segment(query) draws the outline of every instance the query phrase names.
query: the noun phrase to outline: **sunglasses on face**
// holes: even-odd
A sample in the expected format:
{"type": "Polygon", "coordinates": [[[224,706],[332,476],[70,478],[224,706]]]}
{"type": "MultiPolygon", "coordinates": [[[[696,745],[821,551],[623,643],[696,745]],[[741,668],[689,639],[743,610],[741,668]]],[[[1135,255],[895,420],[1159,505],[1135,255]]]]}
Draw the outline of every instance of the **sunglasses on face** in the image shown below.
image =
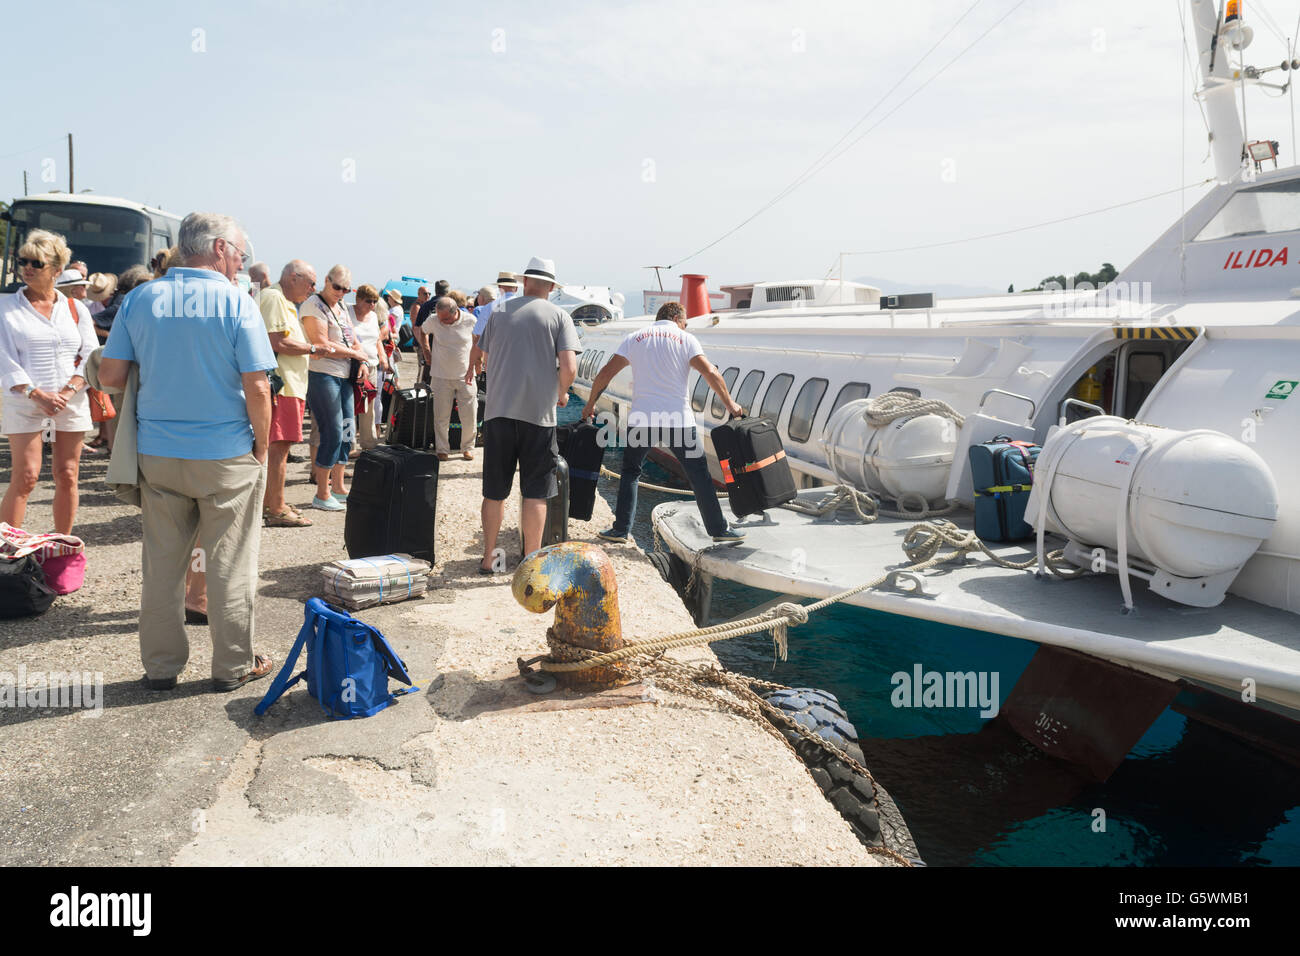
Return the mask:
{"type": "Polygon", "coordinates": [[[343,294],[347,294],[351,292],[351,289],[345,286],[340,285],[331,280],[330,284],[334,290],[343,294]]]}
{"type": "Polygon", "coordinates": [[[18,267],[21,268],[28,267],[39,270],[44,268],[45,264],[38,260],[19,257],[16,261],[18,267]]]}

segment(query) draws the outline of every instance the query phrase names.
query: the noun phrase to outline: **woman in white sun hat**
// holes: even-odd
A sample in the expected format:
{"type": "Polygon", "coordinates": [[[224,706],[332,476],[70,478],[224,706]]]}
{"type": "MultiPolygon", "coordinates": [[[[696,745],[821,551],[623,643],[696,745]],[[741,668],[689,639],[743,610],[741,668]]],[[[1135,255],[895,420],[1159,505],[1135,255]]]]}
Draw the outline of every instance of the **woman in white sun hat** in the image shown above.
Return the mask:
{"type": "Polygon", "coordinates": [[[0,504],[0,520],[22,528],[28,498],[39,480],[44,439],[52,440],[55,490],[53,505],[55,531],[70,535],[78,506],[79,464],[84,433],[93,428],[84,374],[86,360],[98,344],[88,309],[55,288],[72,254],[63,236],[43,230],[32,230],[18,251],[17,263],[24,285],[10,295],[0,297],[0,389],[4,389],[0,429],[9,439],[12,461],[12,478],[0,504]]]}

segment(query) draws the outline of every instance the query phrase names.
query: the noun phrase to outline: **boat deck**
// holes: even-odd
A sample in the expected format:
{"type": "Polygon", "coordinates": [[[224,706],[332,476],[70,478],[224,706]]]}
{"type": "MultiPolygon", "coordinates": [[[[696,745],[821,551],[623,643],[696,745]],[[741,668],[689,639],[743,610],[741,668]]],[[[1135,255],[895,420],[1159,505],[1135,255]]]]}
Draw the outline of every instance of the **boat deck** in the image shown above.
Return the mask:
{"type": "MultiPolygon", "coordinates": [[[[1142,579],[1133,578],[1134,612],[1125,614],[1116,575],[1090,575],[1071,580],[1035,578],[1034,572],[1005,569],[979,555],[924,572],[924,596],[885,588],[868,589],[848,599],[846,603],[895,614],[1001,634],[1088,653],[1170,679],[1187,677],[1239,696],[1247,679],[1254,681],[1257,698],[1297,715],[1300,708],[1300,623],[1296,615],[1230,595],[1216,608],[1195,608],[1173,603],[1150,592],[1142,579]]],[[[838,516],[814,517],[783,508],[733,523],[747,535],[741,545],[714,545],[704,531],[694,501],[662,503],[652,511],[655,527],[670,550],[689,564],[697,560],[702,573],[764,589],[818,600],[909,564],[900,544],[914,520],[884,518],[864,526],[847,507],[838,516]]],[[[994,550],[1006,557],[1021,561],[1032,555],[1032,542],[994,550]]],[[[973,515],[964,510],[945,517],[965,529],[972,529],[973,515]]],[[[813,504],[832,489],[822,488],[800,491],[799,499],[813,504]]]]}

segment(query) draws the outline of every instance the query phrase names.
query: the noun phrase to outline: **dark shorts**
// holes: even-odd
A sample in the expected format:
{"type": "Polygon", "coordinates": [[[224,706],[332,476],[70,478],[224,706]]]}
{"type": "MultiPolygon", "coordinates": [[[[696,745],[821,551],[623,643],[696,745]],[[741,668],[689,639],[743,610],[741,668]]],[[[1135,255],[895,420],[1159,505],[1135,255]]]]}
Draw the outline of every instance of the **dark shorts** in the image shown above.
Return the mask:
{"type": "Polygon", "coordinates": [[[558,453],[553,426],[545,427],[513,419],[497,417],[484,422],[482,428],[484,456],[483,473],[483,497],[490,500],[503,501],[510,496],[515,471],[518,466],[522,494],[524,498],[545,499],[554,496],[558,490],[555,474],[555,463],[558,453]]]}

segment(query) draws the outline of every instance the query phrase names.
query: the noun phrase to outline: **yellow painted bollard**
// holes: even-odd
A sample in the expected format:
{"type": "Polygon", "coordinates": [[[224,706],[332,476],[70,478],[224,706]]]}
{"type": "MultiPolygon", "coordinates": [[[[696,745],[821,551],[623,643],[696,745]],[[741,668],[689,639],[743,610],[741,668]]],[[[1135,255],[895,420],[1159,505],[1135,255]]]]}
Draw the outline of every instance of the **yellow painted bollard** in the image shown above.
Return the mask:
{"type": "MultiPolygon", "coordinates": [[[[565,542],[538,550],[523,560],[513,575],[512,589],[515,600],[532,612],[543,613],[555,607],[554,625],[548,631],[548,642],[557,661],[579,659],[571,653],[566,656],[566,647],[579,647],[598,652],[607,652],[623,647],[617,589],[613,566],[605,552],[594,544],[565,542]]],[[[617,664],[555,673],[558,685],[579,690],[598,690],[629,681],[634,677],[626,664],[617,664]]]]}

